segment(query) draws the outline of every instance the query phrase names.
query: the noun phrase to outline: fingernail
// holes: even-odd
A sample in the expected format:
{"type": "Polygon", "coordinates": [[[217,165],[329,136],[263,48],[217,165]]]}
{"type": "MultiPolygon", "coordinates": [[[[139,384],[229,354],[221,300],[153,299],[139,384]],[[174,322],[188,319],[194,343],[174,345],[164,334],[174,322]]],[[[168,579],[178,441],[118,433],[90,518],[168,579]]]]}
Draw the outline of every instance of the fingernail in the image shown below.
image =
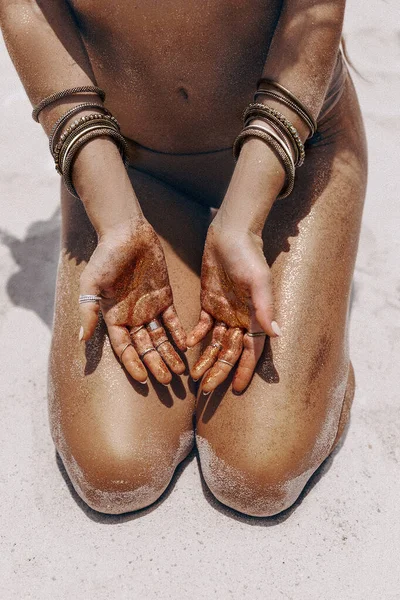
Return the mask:
{"type": "Polygon", "coordinates": [[[202,393],[204,396],[208,396],[211,392],[212,391],[204,392],[206,391],[202,391],[202,393]]]}
{"type": "Polygon", "coordinates": [[[198,382],[199,380],[199,378],[196,379],[192,378],[193,382],[198,382]]]}
{"type": "Polygon", "coordinates": [[[272,321],[271,323],[271,327],[274,332],[277,336],[281,336],[282,334],[282,333],[279,326],[276,321],[272,321]]]}
{"type": "Polygon", "coordinates": [[[147,377],[144,381],[140,381],[138,382],[144,385],[147,384],[148,380],[148,378],[147,377]]]}
{"type": "Polygon", "coordinates": [[[79,332],[79,341],[82,341],[84,333],[83,325],[82,327],[81,325],[79,332]]]}

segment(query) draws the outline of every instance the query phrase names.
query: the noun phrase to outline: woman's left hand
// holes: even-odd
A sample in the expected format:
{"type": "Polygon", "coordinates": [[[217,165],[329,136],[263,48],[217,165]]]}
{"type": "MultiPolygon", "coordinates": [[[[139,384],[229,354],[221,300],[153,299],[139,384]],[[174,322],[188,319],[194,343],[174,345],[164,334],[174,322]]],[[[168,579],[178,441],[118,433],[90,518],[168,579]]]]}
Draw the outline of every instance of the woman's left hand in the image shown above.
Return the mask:
{"type": "Polygon", "coordinates": [[[242,392],[250,382],[265,343],[265,335],[276,337],[280,332],[279,327],[274,320],[274,311],[270,270],[263,253],[262,237],[248,230],[242,231],[224,230],[219,226],[217,216],[209,229],[204,250],[201,277],[201,312],[199,322],[188,336],[187,341],[189,347],[195,346],[213,329],[212,340],[191,370],[192,377],[196,380],[206,374],[202,383],[202,392],[206,394],[212,391],[225,380],[235,364],[239,361],[233,380],[233,391],[242,392]],[[252,337],[248,332],[261,334],[252,337]]]}

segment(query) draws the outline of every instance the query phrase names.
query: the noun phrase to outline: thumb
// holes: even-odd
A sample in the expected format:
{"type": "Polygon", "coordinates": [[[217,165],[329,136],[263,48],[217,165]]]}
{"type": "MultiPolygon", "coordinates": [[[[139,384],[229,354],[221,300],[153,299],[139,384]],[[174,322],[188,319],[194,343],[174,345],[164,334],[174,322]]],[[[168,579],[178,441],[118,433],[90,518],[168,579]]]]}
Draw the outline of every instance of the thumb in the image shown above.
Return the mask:
{"type": "Polygon", "coordinates": [[[274,301],[270,276],[253,288],[252,293],[252,301],[254,309],[254,316],[251,323],[251,331],[260,330],[260,327],[269,337],[277,337],[281,335],[280,327],[279,326],[275,319],[275,314],[274,301]]]}
{"type": "Polygon", "coordinates": [[[86,341],[90,339],[94,333],[95,330],[98,323],[100,307],[98,301],[82,301],[81,298],[88,295],[98,296],[100,292],[98,285],[94,281],[92,277],[86,272],[87,266],[80,277],[80,300],[79,307],[81,326],[79,334],[79,341],[86,341]]]}

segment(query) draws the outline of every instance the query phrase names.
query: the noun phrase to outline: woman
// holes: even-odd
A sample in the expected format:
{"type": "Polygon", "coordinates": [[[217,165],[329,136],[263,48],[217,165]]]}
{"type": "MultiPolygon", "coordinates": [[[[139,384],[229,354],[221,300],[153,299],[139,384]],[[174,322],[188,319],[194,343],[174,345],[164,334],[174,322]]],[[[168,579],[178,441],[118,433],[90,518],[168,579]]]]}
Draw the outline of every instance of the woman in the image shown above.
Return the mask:
{"type": "Polygon", "coordinates": [[[223,503],[249,515],[270,516],[294,503],[310,476],[333,450],[348,420],[355,385],[346,342],[348,306],[366,184],[366,147],[358,102],[339,50],[345,1],[277,0],[151,3],[97,1],[95,10],[88,0],[1,0],[1,22],[8,49],[44,130],[51,138],[57,123],[74,107],[87,103],[64,121],[65,135],[53,149],[56,163],[61,154],[63,224],[49,380],[50,417],[53,439],[77,492],[96,511],[119,514],[148,506],[164,492],[177,465],[194,445],[192,417],[196,398],[196,435],[203,475],[212,493],[223,503]],[[92,102],[106,126],[101,89],[106,92],[105,107],[118,121],[127,145],[128,170],[121,159],[124,149],[114,123],[80,146],[67,170],[66,139],[72,139],[71,123],[93,113],[92,102]],[[284,199],[276,199],[290,190],[291,178],[307,137],[305,164],[296,173],[295,189],[284,199]],[[241,115],[256,91],[255,106],[248,108],[246,127],[235,142],[236,164],[231,147],[242,128],[241,115]],[[66,90],[57,101],[51,94],[66,90]]]}

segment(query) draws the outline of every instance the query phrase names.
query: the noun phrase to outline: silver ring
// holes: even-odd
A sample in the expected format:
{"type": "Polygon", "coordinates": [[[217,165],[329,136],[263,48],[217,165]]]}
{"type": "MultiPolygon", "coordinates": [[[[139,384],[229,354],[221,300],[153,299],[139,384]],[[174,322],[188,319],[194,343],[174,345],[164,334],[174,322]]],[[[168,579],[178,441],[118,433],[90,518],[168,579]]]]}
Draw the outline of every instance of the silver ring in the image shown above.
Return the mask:
{"type": "Polygon", "coordinates": [[[232,363],[224,359],[217,359],[217,362],[221,362],[226,364],[230,366],[231,367],[232,367],[236,366],[232,363]]]}
{"type": "Polygon", "coordinates": [[[152,332],[161,327],[161,326],[160,322],[156,319],[155,319],[148,323],[147,327],[148,331],[152,332]]]}
{"type": "Polygon", "coordinates": [[[124,347],[120,354],[119,359],[121,363],[122,361],[122,357],[125,351],[129,346],[133,346],[131,342],[128,342],[124,347]]]}
{"type": "Polygon", "coordinates": [[[148,348],[145,350],[140,354],[139,353],[140,358],[143,358],[147,353],[152,352],[157,350],[153,347],[149,348],[148,348]]]}
{"type": "Polygon", "coordinates": [[[95,303],[99,303],[102,299],[102,297],[97,295],[85,294],[87,295],[80,295],[79,298],[79,304],[90,303],[94,302],[95,303]]]}
{"type": "Polygon", "coordinates": [[[155,347],[156,350],[163,344],[169,341],[166,337],[165,339],[163,339],[156,344],[155,347]]]}
{"type": "Polygon", "coordinates": [[[142,329],[145,328],[145,325],[142,325],[131,329],[130,332],[130,334],[131,336],[136,334],[137,333],[142,329]]]}
{"type": "Polygon", "coordinates": [[[211,347],[214,347],[220,349],[222,349],[222,343],[220,342],[214,342],[208,345],[211,347]]]}
{"type": "Polygon", "coordinates": [[[266,333],[262,331],[256,332],[251,332],[247,331],[246,334],[247,335],[250,337],[260,337],[265,336],[266,338],[267,334],[266,333]]]}

